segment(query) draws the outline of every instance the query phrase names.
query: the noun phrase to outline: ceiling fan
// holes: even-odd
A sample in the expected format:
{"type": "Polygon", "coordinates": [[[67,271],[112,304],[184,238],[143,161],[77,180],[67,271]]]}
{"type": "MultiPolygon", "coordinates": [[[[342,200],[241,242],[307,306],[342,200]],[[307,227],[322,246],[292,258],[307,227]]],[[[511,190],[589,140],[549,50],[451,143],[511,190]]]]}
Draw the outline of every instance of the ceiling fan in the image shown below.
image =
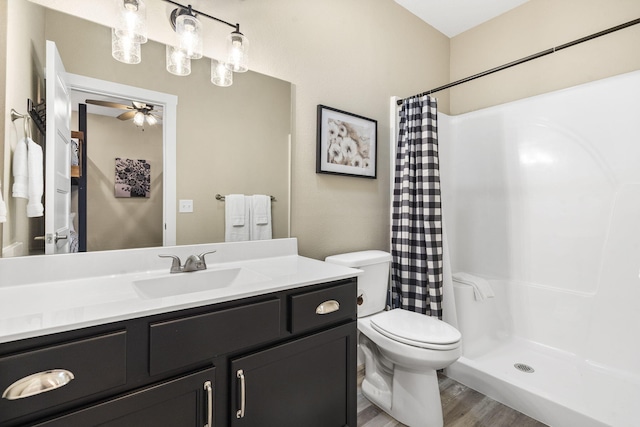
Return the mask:
{"type": "Polygon", "coordinates": [[[159,114],[154,114],[155,110],[153,105],[147,104],[143,102],[131,101],[132,105],[127,105],[108,101],[87,99],[84,101],[88,104],[111,108],[123,109],[127,111],[117,116],[118,119],[123,120],[128,120],[133,119],[134,124],[137,126],[143,126],[145,122],[150,125],[155,125],[161,118],[159,114]]]}

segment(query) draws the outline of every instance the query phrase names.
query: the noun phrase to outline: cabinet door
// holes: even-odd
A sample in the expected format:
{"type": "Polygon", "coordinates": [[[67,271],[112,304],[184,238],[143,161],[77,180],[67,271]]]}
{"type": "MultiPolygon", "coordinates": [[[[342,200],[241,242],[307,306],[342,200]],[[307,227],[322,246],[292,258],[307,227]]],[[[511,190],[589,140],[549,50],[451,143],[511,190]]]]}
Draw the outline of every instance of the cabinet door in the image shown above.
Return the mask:
{"type": "Polygon", "coordinates": [[[263,427],[267,426],[290,427],[356,427],[356,323],[352,322],[342,326],[232,360],[231,365],[232,396],[231,427],[263,427]]]}
{"type": "Polygon", "coordinates": [[[213,388],[215,368],[212,368],[155,385],[132,393],[38,424],[36,426],[57,427],[84,427],[94,425],[113,427],[150,426],[177,427],[198,427],[207,426],[213,416],[213,388]]]}

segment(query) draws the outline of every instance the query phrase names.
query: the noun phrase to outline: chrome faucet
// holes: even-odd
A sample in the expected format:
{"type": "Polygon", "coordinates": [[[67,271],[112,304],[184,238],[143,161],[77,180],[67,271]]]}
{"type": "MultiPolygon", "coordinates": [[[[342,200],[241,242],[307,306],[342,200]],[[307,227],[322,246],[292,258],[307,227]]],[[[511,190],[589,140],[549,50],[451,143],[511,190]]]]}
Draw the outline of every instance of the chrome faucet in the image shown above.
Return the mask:
{"type": "Polygon", "coordinates": [[[159,257],[164,258],[173,258],[172,264],[170,269],[170,273],[190,272],[202,270],[206,270],[207,266],[205,260],[205,256],[216,252],[214,249],[213,251],[205,252],[199,255],[192,255],[188,257],[183,266],[181,265],[181,261],[179,257],[174,255],[159,255],[159,257]]]}

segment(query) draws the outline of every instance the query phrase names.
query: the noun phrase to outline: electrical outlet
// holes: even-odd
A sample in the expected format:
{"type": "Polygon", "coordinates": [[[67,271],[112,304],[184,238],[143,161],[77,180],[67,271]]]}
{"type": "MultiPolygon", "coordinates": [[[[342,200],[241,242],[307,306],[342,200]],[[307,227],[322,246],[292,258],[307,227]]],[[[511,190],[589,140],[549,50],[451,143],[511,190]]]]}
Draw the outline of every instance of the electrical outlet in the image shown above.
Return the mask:
{"type": "Polygon", "coordinates": [[[179,200],[179,212],[184,213],[189,213],[193,212],[193,200],[179,200]]]}

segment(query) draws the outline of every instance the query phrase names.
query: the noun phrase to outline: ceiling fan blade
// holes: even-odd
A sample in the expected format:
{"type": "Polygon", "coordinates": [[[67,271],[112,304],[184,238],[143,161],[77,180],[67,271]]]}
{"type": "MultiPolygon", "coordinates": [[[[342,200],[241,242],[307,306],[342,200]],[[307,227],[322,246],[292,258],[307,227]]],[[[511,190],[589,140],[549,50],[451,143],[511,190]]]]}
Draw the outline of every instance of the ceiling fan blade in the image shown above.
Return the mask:
{"type": "Polygon", "coordinates": [[[131,111],[130,111],[120,114],[120,115],[116,117],[121,120],[129,120],[133,118],[137,112],[138,111],[133,110],[131,111]]]}
{"type": "Polygon", "coordinates": [[[131,106],[123,105],[125,104],[116,103],[108,101],[94,100],[88,99],[84,101],[88,104],[96,105],[105,107],[122,109],[131,110],[132,108],[131,106]]]}

